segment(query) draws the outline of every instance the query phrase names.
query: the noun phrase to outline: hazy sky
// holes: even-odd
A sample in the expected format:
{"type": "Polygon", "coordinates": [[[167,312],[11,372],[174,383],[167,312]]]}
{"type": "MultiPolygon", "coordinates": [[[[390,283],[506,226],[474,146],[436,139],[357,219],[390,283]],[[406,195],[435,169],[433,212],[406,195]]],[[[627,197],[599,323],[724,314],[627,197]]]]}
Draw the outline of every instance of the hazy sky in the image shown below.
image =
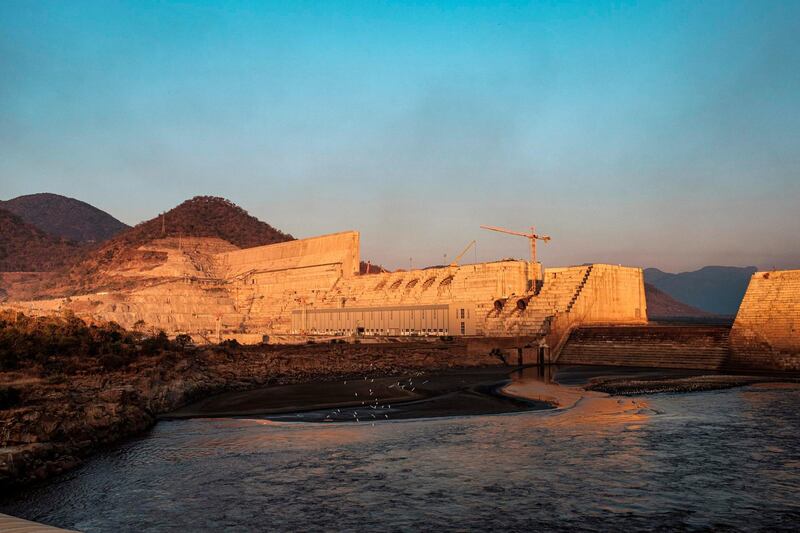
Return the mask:
{"type": "Polygon", "coordinates": [[[0,1],[0,199],[46,190],[82,199],[133,225],[200,193],[227,197],[261,219],[299,238],[353,228],[362,232],[362,256],[393,268],[440,263],[445,252],[451,260],[471,239],[477,239],[479,260],[528,255],[526,240],[479,230],[480,223],[523,229],[532,224],[554,238],[540,253],[546,266],[603,261],[684,271],[708,264],[800,268],[800,2],[385,2],[95,2],[38,2],[0,1]]]}

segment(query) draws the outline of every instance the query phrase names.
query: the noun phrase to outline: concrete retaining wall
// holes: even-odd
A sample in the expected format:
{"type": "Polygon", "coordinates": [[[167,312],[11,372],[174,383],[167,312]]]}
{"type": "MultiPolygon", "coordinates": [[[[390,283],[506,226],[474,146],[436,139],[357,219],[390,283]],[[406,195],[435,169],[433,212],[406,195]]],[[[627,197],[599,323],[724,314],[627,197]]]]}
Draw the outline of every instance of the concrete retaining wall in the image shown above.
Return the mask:
{"type": "Polygon", "coordinates": [[[739,310],[731,332],[732,364],[742,368],[787,370],[800,371],[800,270],[782,271],[757,272],[753,275],[739,310]]]}

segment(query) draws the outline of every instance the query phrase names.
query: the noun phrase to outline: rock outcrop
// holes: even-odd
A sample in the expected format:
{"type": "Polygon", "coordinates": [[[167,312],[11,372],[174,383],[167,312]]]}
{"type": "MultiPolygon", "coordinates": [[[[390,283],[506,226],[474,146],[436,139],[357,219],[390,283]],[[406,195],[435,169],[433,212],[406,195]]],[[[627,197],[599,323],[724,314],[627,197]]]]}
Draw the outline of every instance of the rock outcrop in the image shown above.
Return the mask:
{"type": "Polygon", "coordinates": [[[115,371],[97,370],[68,375],[58,374],[44,378],[22,372],[0,372],[0,389],[17,391],[7,405],[0,405],[0,487],[45,478],[74,467],[95,450],[141,433],[153,425],[158,415],[175,409],[200,396],[231,390],[242,390],[263,385],[335,380],[344,377],[380,376],[432,371],[458,367],[490,366],[500,364],[500,360],[488,355],[467,355],[463,343],[423,343],[382,345],[324,344],[296,346],[213,347],[141,357],[129,366],[115,371]]]}

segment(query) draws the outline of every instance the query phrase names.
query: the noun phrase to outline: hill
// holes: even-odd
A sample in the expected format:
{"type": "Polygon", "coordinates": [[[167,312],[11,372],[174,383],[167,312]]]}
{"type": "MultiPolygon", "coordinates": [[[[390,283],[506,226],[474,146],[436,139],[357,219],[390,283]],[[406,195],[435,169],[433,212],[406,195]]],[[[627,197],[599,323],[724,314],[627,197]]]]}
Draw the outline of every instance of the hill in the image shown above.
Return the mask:
{"type": "Polygon", "coordinates": [[[108,288],[119,288],[121,283],[127,287],[131,280],[116,274],[131,269],[155,268],[167,259],[164,253],[138,249],[153,241],[171,238],[206,237],[222,239],[240,248],[245,248],[293,240],[292,236],[284,233],[250,215],[242,208],[223,198],[204,196],[198,196],[186,201],[169,211],[122,232],[90,252],[80,261],[70,268],[63,278],[61,285],[73,293],[87,292],[108,288]]]}
{"type": "Polygon", "coordinates": [[[708,312],[720,315],[735,315],[737,311],[753,273],[757,270],[756,267],[736,267],[708,266],[695,271],[675,274],[667,273],[655,268],[644,269],[645,282],[654,286],[679,301],[708,312]]]}
{"type": "Polygon", "coordinates": [[[0,209],[0,271],[4,272],[27,271],[35,271],[39,272],[55,270],[63,268],[73,262],[82,253],[82,247],[74,242],[52,236],[25,221],[18,216],[4,209],[0,209]]]}
{"type": "Polygon", "coordinates": [[[5,201],[0,201],[0,207],[18,216],[26,222],[51,235],[81,243],[103,242],[129,227],[109,214],[83,201],[51,193],[39,193],[21,196],[5,201]]]}
{"type": "Polygon", "coordinates": [[[240,248],[245,248],[293,240],[292,236],[284,233],[250,215],[243,209],[227,199],[208,196],[197,196],[180,204],[171,210],[147,221],[141,223],[117,236],[99,250],[105,250],[123,245],[129,246],[142,244],[166,237],[216,237],[229,242],[240,248]]]}
{"type": "Polygon", "coordinates": [[[652,319],[665,318],[697,318],[712,317],[716,315],[688,305],[678,301],[649,283],[645,283],[645,291],[648,317],[652,319]]]}

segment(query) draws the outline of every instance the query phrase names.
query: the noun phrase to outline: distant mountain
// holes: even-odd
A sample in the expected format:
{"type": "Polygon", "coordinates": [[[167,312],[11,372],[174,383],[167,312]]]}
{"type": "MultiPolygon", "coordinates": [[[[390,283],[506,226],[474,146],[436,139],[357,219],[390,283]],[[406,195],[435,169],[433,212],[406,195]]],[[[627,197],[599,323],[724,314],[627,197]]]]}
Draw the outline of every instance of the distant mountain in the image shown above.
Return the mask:
{"type": "Polygon", "coordinates": [[[647,307],[647,314],[649,319],[668,318],[697,318],[712,317],[716,315],[688,305],[678,301],[649,283],[645,283],[645,291],[647,307]]]}
{"type": "Polygon", "coordinates": [[[708,312],[720,315],[736,315],[752,274],[758,269],[754,267],[736,267],[708,266],[695,271],[675,274],[667,273],[655,268],[644,269],[644,276],[645,282],[650,284],[677,300],[708,312]]]}
{"type": "Polygon", "coordinates": [[[15,214],[28,223],[49,234],[81,243],[94,242],[103,242],[129,227],[107,213],[85,202],[71,198],[51,193],[40,193],[20,196],[7,201],[0,201],[0,207],[15,214]]]}
{"type": "Polygon", "coordinates": [[[35,271],[39,272],[56,270],[64,267],[75,261],[82,252],[82,247],[74,242],[50,235],[25,221],[20,217],[4,209],[0,209],[0,271],[5,272],[26,271],[31,272],[35,271]]]}
{"type": "Polygon", "coordinates": [[[226,199],[207,196],[198,196],[186,201],[169,211],[124,231],[87,253],[83,259],[72,266],[62,281],[63,285],[81,293],[109,286],[108,273],[133,263],[157,265],[166,259],[157,254],[138,250],[139,247],[155,240],[168,237],[216,237],[241,248],[245,248],[293,240],[292,236],[284,233],[248,214],[245,210],[226,199]]]}

